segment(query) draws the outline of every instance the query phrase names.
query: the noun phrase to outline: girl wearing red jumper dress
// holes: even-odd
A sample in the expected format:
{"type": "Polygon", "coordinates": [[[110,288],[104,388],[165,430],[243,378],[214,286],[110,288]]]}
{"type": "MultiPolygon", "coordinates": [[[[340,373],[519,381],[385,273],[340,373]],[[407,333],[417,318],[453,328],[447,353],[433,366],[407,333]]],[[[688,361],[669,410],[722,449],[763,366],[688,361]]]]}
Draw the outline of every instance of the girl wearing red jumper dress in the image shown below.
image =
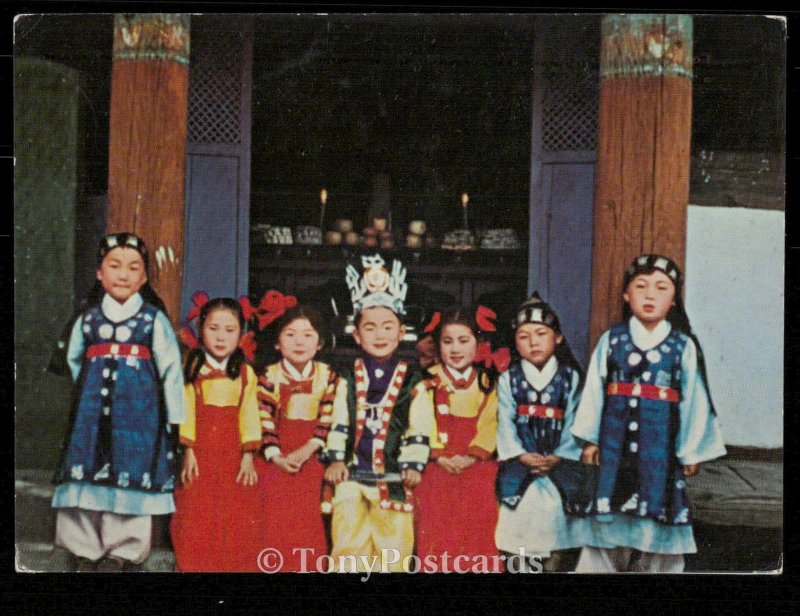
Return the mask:
{"type": "Polygon", "coordinates": [[[175,492],[176,510],[171,522],[171,533],[178,571],[209,572],[258,571],[258,553],[261,548],[262,503],[253,456],[260,446],[260,430],[256,392],[257,380],[253,371],[244,361],[242,350],[238,348],[245,322],[240,304],[229,297],[208,301],[200,310],[199,321],[203,347],[190,351],[185,368],[186,421],[180,426],[180,440],[185,449],[180,488],[175,492]]]}
{"type": "Polygon", "coordinates": [[[485,572],[501,572],[503,568],[494,541],[494,531],[497,521],[498,509],[495,492],[497,464],[493,457],[496,448],[497,400],[494,384],[496,372],[487,370],[483,362],[492,366],[493,359],[488,342],[480,342],[483,331],[495,331],[489,318],[495,316],[487,308],[479,307],[478,311],[458,309],[439,317],[437,312],[426,331],[432,329],[442,362],[428,369],[433,378],[429,383],[435,408],[436,427],[431,439],[431,458],[436,464],[428,464],[416,493],[418,499],[417,518],[417,553],[423,563],[428,556],[443,560],[445,551],[452,557],[466,556],[460,571],[485,572]]]}
{"type": "Polygon", "coordinates": [[[258,394],[263,440],[264,457],[269,463],[261,477],[261,483],[265,496],[265,521],[263,545],[278,549],[284,561],[279,571],[300,573],[302,561],[300,548],[310,548],[314,552],[306,552],[306,563],[314,563],[318,557],[328,553],[320,502],[324,468],[315,454],[324,446],[331,423],[331,415],[337,376],[326,364],[312,360],[321,347],[322,317],[315,309],[305,306],[291,307],[276,323],[277,339],[275,346],[282,356],[280,361],[267,367],[259,379],[258,394]]]}

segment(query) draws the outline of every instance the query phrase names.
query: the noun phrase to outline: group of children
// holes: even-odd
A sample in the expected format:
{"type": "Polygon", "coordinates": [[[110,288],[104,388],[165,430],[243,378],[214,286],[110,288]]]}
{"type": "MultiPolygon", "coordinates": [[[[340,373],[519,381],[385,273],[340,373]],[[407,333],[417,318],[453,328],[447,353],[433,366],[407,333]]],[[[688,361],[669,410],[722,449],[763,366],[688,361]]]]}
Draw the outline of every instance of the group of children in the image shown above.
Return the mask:
{"type": "Polygon", "coordinates": [[[624,321],[601,336],[585,375],[569,349],[555,311],[536,294],[517,308],[513,321],[516,353],[491,348],[489,337],[497,328],[495,313],[483,306],[436,311],[424,332],[434,339],[439,361],[424,370],[397,354],[404,335],[405,269],[396,260],[390,272],[380,255],[362,257],[363,272],[347,267],[359,356],[338,372],[315,359],[325,340],[323,318],[313,307],[273,301],[267,316],[281,360],[255,373],[242,348],[250,305],[229,298],[205,299],[196,309],[198,341],[182,365],[179,346],[162,304],[147,281],[147,251],[138,236],[120,232],[101,241],[96,285],[63,346],[77,389],[76,404],[54,494],[56,541],[75,557],[76,570],[114,571],[138,568],[150,553],[151,515],[173,513],[170,528],[179,571],[258,571],[264,548],[278,550],[281,571],[309,571],[319,555],[364,571],[391,551],[394,557],[375,570],[408,571],[415,557],[435,571],[443,558],[460,556],[464,571],[502,571],[508,557],[521,554],[543,560],[544,570],[564,570],[559,554],[580,547],[577,572],[683,571],[683,554],[696,552],[685,484],[701,463],[726,454],[708,389],[702,353],[691,331],[681,300],[682,273],[670,258],[644,254],[624,273],[624,321]]]}

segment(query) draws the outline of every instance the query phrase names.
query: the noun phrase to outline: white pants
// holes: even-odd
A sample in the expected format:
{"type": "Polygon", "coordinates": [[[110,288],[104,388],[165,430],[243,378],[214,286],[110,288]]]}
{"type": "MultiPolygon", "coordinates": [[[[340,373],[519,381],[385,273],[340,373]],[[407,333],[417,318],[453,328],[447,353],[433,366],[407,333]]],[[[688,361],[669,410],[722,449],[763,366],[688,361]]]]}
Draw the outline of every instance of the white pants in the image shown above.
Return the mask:
{"type": "Polygon", "coordinates": [[[131,515],[87,510],[78,508],[58,508],[56,522],[55,545],[66,549],[74,555],[95,561],[105,556],[115,557],[140,565],[149,555],[151,548],[152,515],[131,515]]]}
{"type": "Polygon", "coordinates": [[[683,554],[662,554],[643,552],[630,548],[623,547],[611,548],[598,548],[584,545],[576,569],[576,573],[605,573],[624,572],[657,573],[681,573],[684,569],[684,559],[683,554]]]}

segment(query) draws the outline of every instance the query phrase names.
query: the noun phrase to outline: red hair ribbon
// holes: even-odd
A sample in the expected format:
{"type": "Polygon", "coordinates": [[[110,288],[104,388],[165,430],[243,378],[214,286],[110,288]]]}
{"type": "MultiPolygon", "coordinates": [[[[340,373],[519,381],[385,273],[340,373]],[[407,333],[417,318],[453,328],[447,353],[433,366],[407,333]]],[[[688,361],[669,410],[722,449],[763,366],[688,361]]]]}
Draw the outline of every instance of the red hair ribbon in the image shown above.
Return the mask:
{"type": "Polygon", "coordinates": [[[274,290],[269,290],[263,295],[255,312],[258,318],[258,323],[259,329],[263,329],[284,314],[286,310],[297,305],[297,301],[296,297],[289,295],[284,295],[278,291],[274,290]]]}
{"type": "Polygon", "coordinates": [[[255,357],[255,352],[257,348],[257,344],[255,340],[255,333],[251,331],[244,334],[241,338],[239,343],[239,347],[243,352],[247,360],[252,363],[255,357]]]}
{"type": "Polygon", "coordinates": [[[487,368],[495,367],[499,373],[504,372],[510,364],[511,359],[511,355],[508,347],[502,347],[493,352],[489,342],[486,341],[479,344],[475,358],[473,363],[482,363],[487,368]]]}
{"type": "Polygon", "coordinates": [[[209,300],[209,295],[203,291],[196,291],[191,298],[194,305],[189,312],[186,319],[187,322],[191,321],[198,316],[202,308],[209,300]]]}
{"type": "Polygon", "coordinates": [[[242,310],[245,321],[249,322],[256,313],[256,308],[253,306],[248,297],[243,295],[239,297],[238,301],[242,310]]]}
{"type": "Polygon", "coordinates": [[[496,328],[493,322],[497,317],[496,313],[492,310],[482,305],[479,305],[476,312],[476,322],[478,326],[482,331],[491,332],[495,332],[496,328]]]}
{"type": "Polygon", "coordinates": [[[435,311],[432,316],[431,320],[425,328],[422,332],[428,334],[434,331],[439,324],[441,320],[441,315],[439,311],[435,311]]]}
{"type": "Polygon", "coordinates": [[[200,344],[198,339],[191,328],[188,324],[181,327],[178,332],[178,337],[188,348],[193,349],[199,348],[200,344]]]}

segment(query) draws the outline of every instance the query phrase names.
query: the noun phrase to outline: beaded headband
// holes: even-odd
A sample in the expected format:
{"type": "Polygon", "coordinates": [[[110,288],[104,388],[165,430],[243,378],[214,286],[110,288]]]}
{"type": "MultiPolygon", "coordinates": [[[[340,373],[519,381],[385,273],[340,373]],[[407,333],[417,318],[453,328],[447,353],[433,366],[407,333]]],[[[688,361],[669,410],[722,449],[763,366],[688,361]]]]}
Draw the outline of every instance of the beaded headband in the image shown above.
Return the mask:
{"type": "Polygon", "coordinates": [[[541,298],[537,292],[534,292],[530,298],[523,303],[517,308],[515,317],[512,321],[512,326],[515,330],[522,325],[528,323],[542,324],[552,329],[557,333],[560,333],[560,326],[558,318],[554,310],[545,302],[541,298]]]}
{"type": "Polygon", "coordinates": [[[636,276],[640,274],[648,274],[654,271],[661,271],[670,278],[677,287],[681,285],[683,276],[681,271],[677,264],[669,258],[656,254],[645,254],[634,259],[626,272],[625,279],[625,287],[636,276]]]}
{"type": "Polygon", "coordinates": [[[146,267],[148,262],[147,250],[144,241],[139,237],[134,234],[126,232],[107,234],[100,241],[98,248],[98,263],[101,263],[105,256],[110,252],[116,248],[123,247],[131,248],[139,252],[143,259],[146,267]]]}

